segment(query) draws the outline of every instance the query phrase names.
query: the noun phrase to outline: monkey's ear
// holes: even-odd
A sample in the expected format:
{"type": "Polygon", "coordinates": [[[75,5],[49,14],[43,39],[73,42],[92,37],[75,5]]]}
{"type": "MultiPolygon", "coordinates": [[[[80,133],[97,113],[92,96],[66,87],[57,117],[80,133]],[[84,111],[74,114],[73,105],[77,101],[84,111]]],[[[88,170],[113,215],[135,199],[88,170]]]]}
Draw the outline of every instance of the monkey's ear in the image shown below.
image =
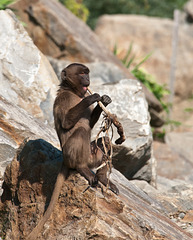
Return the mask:
{"type": "Polygon", "coordinates": [[[61,79],[64,80],[66,79],[66,72],[64,68],[61,73],[61,79]]]}

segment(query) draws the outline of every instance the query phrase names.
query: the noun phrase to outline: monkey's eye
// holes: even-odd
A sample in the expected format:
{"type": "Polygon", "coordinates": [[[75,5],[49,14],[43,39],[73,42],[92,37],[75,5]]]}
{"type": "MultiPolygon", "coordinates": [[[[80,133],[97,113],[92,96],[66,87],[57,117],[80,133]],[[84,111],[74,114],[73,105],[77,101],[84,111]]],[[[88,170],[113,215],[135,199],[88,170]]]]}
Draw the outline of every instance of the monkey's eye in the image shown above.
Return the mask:
{"type": "Polygon", "coordinates": [[[84,75],[86,73],[83,72],[81,73],[80,74],[80,75],[84,75]]]}

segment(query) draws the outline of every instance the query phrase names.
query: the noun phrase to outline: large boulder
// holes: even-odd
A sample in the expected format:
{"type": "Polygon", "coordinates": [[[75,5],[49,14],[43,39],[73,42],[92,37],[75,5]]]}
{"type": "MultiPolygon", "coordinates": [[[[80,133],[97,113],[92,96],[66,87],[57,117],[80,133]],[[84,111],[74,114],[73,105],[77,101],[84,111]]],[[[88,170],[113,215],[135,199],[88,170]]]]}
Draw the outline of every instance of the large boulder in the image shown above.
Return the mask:
{"type": "MultiPolygon", "coordinates": [[[[152,143],[152,137],[150,125],[150,118],[148,110],[148,106],[140,83],[134,80],[130,79],[124,79],[116,83],[110,83],[99,86],[94,84],[91,86],[95,92],[97,92],[101,95],[105,94],[109,95],[112,99],[112,103],[108,107],[109,111],[117,115],[121,123],[122,123],[126,138],[126,141],[121,145],[114,145],[114,154],[113,163],[116,169],[120,171],[129,179],[143,179],[155,185],[156,181],[155,160],[153,156],[151,147],[152,143]]],[[[94,136],[100,129],[100,123],[102,122],[102,118],[96,126],[94,132],[94,136]]],[[[116,133],[116,129],[113,129],[114,139],[118,138],[116,133]]]]}
{"type": "MultiPolygon", "coordinates": [[[[105,188],[102,196],[100,189],[87,188],[88,184],[85,179],[75,172],[71,172],[70,176],[64,183],[57,203],[50,218],[46,223],[43,229],[39,234],[39,239],[45,239],[49,240],[58,239],[128,239],[167,239],[178,240],[176,239],[190,240],[192,236],[179,227],[166,216],[167,210],[155,200],[136,187],[126,179],[118,172],[113,173],[112,179],[117,185],[120,190],[120,194],[118,197],[105,188]]],[[[36,140],[34,141],[29,141],[15,156],[13,160],[5,171],[4,192],[2,196],[2,203],[0,204],[1,218],[0,216],[1,237],[7,239],[22,239],[29,234],[39,221],[45,209],[45,204],[48,204],[57,174],[57,170],[61,163],[62,153],[47,142],[42,140],[36,140]]]]}
{"type": "Polygon", "coordinates": [[[5,11],[0,11],[0,70],[0,82],[1,86],[0,91],[0,95],[9,101],[14,103],[26,110],[37,118],[40,118],[51,123],[53,120],[52,108],[54,99],[55,98],[58,80],[48,60],[38,49],[33,43],[21,24],[10,10],[5,11]]]}
{"type": "MultiPolygon", "coordinates": [[[[130,44],[133,43],[133,53],[137,57],[143,57],[150,53],[152,53],[151,57],[142,65],[150,74],[154,75],[159,84],[168,84],[170,77],[172,46],[172,36],[174,24],[172,20],[153,17],[134,15],[105,15],[100,17],[97,24],[95,32],[106,45],[112,50],[116,44],[119,51],[124,55],[125,55],[128,50],[130,44]]],[[[179,37],[176,68],[176,74],[175,92],[182,100],[193,94],[193,68],[192,70],[193,60],[192,56],[193,48],[193,43],[192,36],[188,35],[186,31],[183,27],[179,27],[179,37]]]]}

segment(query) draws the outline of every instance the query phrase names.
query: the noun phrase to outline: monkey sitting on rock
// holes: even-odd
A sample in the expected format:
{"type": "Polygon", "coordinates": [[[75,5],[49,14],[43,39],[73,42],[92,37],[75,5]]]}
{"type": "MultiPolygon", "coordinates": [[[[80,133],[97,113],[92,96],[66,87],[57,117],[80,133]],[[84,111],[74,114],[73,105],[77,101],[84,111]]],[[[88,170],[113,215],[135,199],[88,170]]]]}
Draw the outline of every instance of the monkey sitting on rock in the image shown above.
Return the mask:
{"type": "MultiPolygon", "coordinates": [[[[98,181],[107,186],[108,182],[109,187],[114,193],[118,194],[119,190],[112,182],[107,180],[107,165],[100,167],[95,174],[90,170],[93,168],[98,168],[105,161],[103,153],[96,145],[95,141],[91,142],[91,130],[99,119],[102,110],[98,103],[95,109],[91,104],[101,101],[105,107],[111,102],[110,96],[105,95],[101,96],[96,93],[89,95],[87,93],[87,89],[90,84],[89,74],[89,70],[85,65],[74,63],[62,70],[61,77],[61,83],[54,103],[54,107],[53,111],[54,115],[55,128],[59,139],[63,155],[63,163],[57,178],[51,199],[48,207],[43,217],[27,238],[28,240],[32,240],[36,239],[38,234],[51,214],[60,193],[61,188],[64,181],[67,177],[69,173],[69,169],[74,169],[87,179],[90,185],[94,187],[98,185],[98,181]]],[[[108,149],[108,139],[105,139],[105,143],[108,149]]],[[[99,147],[103,147],[99,138],[99,147]]]]}

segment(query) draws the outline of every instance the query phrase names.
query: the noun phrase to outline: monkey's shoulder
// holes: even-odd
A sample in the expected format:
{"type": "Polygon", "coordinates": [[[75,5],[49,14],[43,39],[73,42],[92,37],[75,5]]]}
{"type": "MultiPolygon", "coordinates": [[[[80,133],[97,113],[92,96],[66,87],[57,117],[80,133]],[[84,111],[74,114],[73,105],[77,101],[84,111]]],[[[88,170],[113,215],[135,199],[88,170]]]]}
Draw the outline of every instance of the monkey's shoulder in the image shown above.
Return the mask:
{"type": "Polygon", "coordinates": [[[66,108],[70,105],[75,105],[82,100],[81,99],[81,98],[72,92],[68,90],[62,89],[59,90],[54,103],[54,106],[59,106],[57,105],[64,106],[66,108]]]}

